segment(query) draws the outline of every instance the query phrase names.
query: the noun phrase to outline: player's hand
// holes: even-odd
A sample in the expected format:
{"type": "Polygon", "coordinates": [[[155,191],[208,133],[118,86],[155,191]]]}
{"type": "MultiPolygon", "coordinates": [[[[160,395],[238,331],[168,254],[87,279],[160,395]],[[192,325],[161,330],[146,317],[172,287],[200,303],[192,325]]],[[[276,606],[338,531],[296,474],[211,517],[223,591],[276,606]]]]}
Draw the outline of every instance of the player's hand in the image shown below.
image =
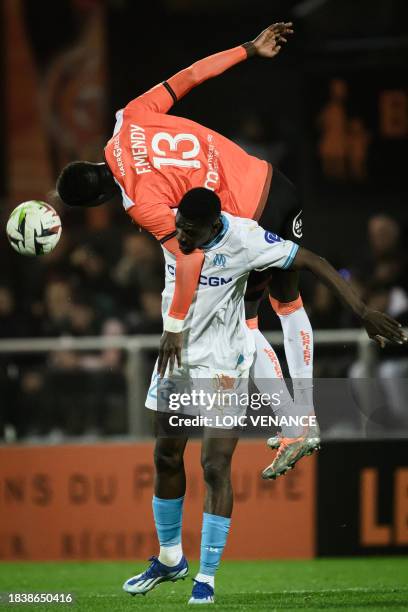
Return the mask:
{"type": "Polygon", "coordinates": [[[278,54],[283,44],[287,42],[287,36],[293,34],[292,22],[282,22],[273,24],[266,29],[258,36],[252,42],[256,50],[256,54],[263,57],[272,58],[278,54]]]}
{"type": "Polygon", "coordinates": [[[403,344],[408,342],[408,338],[404,333],[400,324],[390,316],[384,313],[375,310],[367,309],[362,318],[363,324],[370,338],[375,340],[383,349],[387,341],[394,344],[403,344]]]}
{"type": "Polygon", "coordinates": [[[175,362],[176,359],[178,367],[181,367],[181,353],[183,337],[182,332],[177,333],[164,331],[160,341],[158,364],[158,372],[160,377],[164,378],[168,363],[169,365],[169,375],[173,373],[175,362]]]}

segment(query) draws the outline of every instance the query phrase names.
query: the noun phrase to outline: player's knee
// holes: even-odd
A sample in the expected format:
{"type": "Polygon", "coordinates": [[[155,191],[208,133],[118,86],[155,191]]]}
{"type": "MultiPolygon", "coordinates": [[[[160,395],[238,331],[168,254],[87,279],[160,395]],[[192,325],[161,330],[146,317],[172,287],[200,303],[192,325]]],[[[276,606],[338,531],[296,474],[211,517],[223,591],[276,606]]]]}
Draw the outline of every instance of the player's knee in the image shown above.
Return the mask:
{"type": "Polygon", "coordinates": [[[295,302],[299,297],[299,289],[297,285],[290,285],[292,284],[284,285],[283,284],[279,286],[274,286],[270,287],[269,295],[270,299],[276,302],[281,303],[288,303],[295,302]]]}
{"type": "Polygon", "coordinates": [[[279,315],[279,309],[275,307],[281,304],[292,304],[296,309],[302,307],[301,299],[297,282],[294,282],[293,279],[288,279],[289,283],[280,282],[270,286],[269,291],[269,298],[272,306],[279,315]]]}
{"type": "Polygon", "coordinates": [[[261,300],[257,299],[253,301],[251,300],[249,301],[245,300],[245,316],[247,320],[255,318],[258,314],[259,307],[260,301],[261,300]]]}
{"type": "Polygon", "coordinates": [[[213,488],[216,488],[224,484],[229,477],[230,472],[231,458],[223,455],[217,455],[219,456],[204,458],[202,464],[204,479],[207,485],[213,488]]]}
{"type": "Polygon", "coordinates": [[[156,471],[159,473],[172,473],[176,472],[182,468],[183,464],[183,454],[176,449],[166,449],[156,448],[154,454],[154,460],[156,471]]]}
{"type": "Polygon", "coordinates": [[[287,303],[294,302],[299,296],[299,276],[297,272],[291,271],[280,271],[278,270],[269,283],[269,294],[272,299],[281,303],[287,303]]]}

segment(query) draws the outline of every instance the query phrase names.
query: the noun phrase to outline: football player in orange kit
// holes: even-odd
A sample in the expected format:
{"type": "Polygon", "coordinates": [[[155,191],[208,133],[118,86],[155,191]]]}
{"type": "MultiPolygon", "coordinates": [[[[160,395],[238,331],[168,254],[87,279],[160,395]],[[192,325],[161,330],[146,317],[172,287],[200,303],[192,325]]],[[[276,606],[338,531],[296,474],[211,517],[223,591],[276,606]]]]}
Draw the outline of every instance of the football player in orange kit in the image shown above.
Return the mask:
{"type": "MultiPolygon", "coordinates": [[[[234,143],[216,132],[188,119],[167,114],[173,104],[202,82],[253,56],[274,58],[292,32],[292,23],[278,23],[270,26],[252,41],[208,57],[197,62],[133,100],[124,109],[117,111],[114,132],[105,149],[105,163],[73,162],[64,168],[57,181],[57,193],[66,204],[86,207],[100,205],[120,192],[126,211],[139,226],[153,234],[165,248],[176,255],[176,287],[172,304],[165,322],[160,348],[160,374],[164,376],[168,363],[181,356],[183,322],[191,304],[200,279],[203,254],[199,248],[189,253],[181,251],[175,236],[175,209],[185,193],[195,187],[204,187],[217,193],[221,200],[222,210],[236,216],[255,219],[267,229],[277,233],[284,238],[299,241],[302,236],[301,206],[292,183],[268,162],[249,155],[234,143]]],[[[313,353],[313,333],[298,290],[298,271],[279,271],[269,274],[253,272],[249,278],[245,303],[248,325],[252,330],[257,350],[255,379],[267,378],[273,363],[273,350],[257,328],[257,311],[267,285],[271,304],[281,321],[284,335],[286,358],[294,385],[295,401],[304,406],[308,414],[313,413],[312,381],[313,353]]],[[[267,442],[273,447],[279,447],[279,438],[267,442]]],[[[318,446],[318,433],[312,431],[311,436],[318,446]]],[[[305,450],[310,451],[310,442],[305,441],[305,450]]]]}

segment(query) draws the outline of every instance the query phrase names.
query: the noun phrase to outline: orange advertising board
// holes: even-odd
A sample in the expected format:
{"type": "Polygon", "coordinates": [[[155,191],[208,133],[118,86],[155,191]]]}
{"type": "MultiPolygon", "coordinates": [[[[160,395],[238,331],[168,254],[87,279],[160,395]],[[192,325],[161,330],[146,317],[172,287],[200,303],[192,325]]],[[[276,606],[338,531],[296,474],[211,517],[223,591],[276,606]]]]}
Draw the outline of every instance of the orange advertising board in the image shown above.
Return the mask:
{"type": "MultiPolygon", "coordinates": [[[[157,542],[151,508],[153,485],[152,442],[129,444],[104,444],[89,446],[25,447],[0,448],[0,560],[102,559],[144,559],[157,552],[157,542]]],[[[315,528],[315,457],[310,457],[302,460],[292,472],[275,482],[262,480],[259,473],[271,461],[272,455],[263,442],[245,440],[239,444],[233,459],[233,476],[235,500],[231,530],[224,557],[232,559],[305,558],[314,556],[315,528]]],[[[186,452],[187,489],[183,522],[183,545],[188,558],[198,558],[199,552],[204,488],[200,463],[200,443],[194,442],[188,445],[186,452]]]]}

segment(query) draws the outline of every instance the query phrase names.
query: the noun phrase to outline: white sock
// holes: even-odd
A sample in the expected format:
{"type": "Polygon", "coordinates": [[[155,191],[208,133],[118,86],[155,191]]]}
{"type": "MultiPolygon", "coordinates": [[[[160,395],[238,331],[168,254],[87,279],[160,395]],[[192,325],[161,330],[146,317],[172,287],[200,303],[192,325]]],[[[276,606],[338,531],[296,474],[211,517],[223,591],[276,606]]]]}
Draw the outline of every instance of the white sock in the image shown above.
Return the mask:
{"type": "MultiPolygon", "coordinates": [[[[254,360],[251,370],[251,376],[259,392],[271,396],[278,393],[280,401],[279,405],[275,406],[271,404],[271,408],[277,417],[300,417],[305,414],[295,405],[284,380],[278,358],[273,348],[258,328],[251,328],[256,348],[254,360]]],[[[303,432],[303,426],[294,424],[288,424],[281,422],[282,436],[292,438],[300,436],[303,432]]]]}
{"type": "Polygon", "coordinates": [[[181,543],[176,545],[166,547],[164,546],[160,546],[160,551],[159,555],[158,560],[165,565],[172,567],[178,565],[183,555],[182,547],[181,543]]]}
{"type": "Polygon", "coordinates": [[[277,312],[283,328],[285,353],[291,378],[293,382],[294,398],[295,405],[302,413],[311,417],[315,417],[313,398],[313,331],[307,314],[303,306],[285,314],[277,312]]]}
{"type": "Polygon", "coordinates": [[[215,576],[198,573],[195,578],[198,582],[202,582],[207,583],[214,589],[215,581],[215,576]]]}
{"type": "MultiPolygon", "coordinates": [[[[250,330],[252,332],[256,348],[256,352],[254,357],[253,368],[254,374],[257,379],[264,380],[284,380],[279,360],[273,348],[258,328],[254,328],[250,330]]],[[[278,388],[276,381],[273,385],[278,388]]]]}

